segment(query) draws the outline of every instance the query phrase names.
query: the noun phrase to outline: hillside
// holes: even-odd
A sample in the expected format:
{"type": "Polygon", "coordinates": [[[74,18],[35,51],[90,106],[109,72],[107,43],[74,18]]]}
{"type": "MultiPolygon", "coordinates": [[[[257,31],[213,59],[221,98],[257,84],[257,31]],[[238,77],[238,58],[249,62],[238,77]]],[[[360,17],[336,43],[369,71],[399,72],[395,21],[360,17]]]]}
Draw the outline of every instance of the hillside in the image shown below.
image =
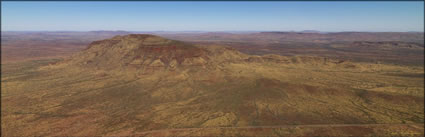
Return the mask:
{"type": "Polygon", "coordinates": [[[252,136],[270,125],[278,130],[265,129],[261,135],[312,135],[308,133],[327,131],[322,135],[354,135],[358,136],[375,135],[423,135],[424,111],[424,66],[406,66],[360,62],[353,62],[349,60],[312,56],[247,55],[229,47],[217,45],[208,46],[173,40],[147,34],[130,34],[92,42],[87,48],[62,60],[42,60],[2,65],[2,94],[2,136],[79,136],[118,135],[122,136],[135,135],[174,135],[169,129],[183,129],[175,135],[209,135],[213,136],[236,135],[252,136]],[[295,125],[307,125],[299,128],[291,127],[295,125]],[[160,130],[160,132],[148,132],[153,130],[160,130]]]}

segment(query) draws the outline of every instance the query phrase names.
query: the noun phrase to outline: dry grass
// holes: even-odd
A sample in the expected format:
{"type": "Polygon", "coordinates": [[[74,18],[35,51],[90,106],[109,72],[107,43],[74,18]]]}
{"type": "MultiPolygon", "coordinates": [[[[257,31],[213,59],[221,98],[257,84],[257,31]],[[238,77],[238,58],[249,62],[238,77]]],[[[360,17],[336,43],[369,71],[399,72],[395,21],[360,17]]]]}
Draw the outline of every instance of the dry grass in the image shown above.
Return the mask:
{"type": "Polygon", "coordinates": [[[407,77],[402,74],[423,74],[423,68],[369,64],[353,64],[364,69],[356,69],[346,68],[342,65],[328,66],[319,66],[303,64],[255,63],[231,63],[219,66],[216,70],[195,69],[178,72],[166,71],[160,71],[147,75],[138,76],[133,73],[126,73],[118,71],[87,71],[81,68],[73,67],[46,69],[37,69],[50,61],[34,61],[15,65],[2,65],[2,135],[6,136],[51,135],[106,135],[124,132],[128,134],[152,130],[174,128],[207,127],[232,127],[313,124],[343,124],[406,123],[423,123],[424,118],[423,103],[423,77],[407,77]]]}

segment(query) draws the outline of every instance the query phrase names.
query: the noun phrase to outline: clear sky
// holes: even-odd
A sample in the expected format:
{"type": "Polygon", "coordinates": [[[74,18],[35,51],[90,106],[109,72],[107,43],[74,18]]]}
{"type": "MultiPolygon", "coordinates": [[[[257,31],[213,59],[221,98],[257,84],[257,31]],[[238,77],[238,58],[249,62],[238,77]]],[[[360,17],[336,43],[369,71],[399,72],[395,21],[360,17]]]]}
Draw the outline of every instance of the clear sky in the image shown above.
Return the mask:
{"type": "Polygon", "coordinates": [[[73,2],[1,2],[1,31],[63,31],[117,30],[138,31],[292,31],[311,30],[330,31],[424,31],[424,1],[412,2],[291,2],[171,2],[92,2],[77,1],[73,2]]]}

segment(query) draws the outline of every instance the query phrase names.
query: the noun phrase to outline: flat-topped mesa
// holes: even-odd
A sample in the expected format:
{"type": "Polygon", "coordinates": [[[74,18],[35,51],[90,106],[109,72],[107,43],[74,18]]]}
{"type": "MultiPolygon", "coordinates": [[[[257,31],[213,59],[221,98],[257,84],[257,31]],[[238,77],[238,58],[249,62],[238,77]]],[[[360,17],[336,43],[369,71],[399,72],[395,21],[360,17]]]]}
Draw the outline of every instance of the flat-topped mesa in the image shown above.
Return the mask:
{"type": "MultiPolygon", "coordinates": [[[[94,67],[100,69],[108,70],[119,69],[148,71],[157,70],[175,70],[180,68],[191,67],[191,68],[198,67],[205,68],[211,62],[212,58],[216,58],[218,54],[223,54],[228,52],[207,48],[184,42],[166,39],[158,36],[143,34],[129,34],[131,35],[120,36],[116,36],[112,38],[93,42],[88,47],[88,48],[77,54],[76,54],[66,61],[66,64],[72,64],[87,67],[94,67]]],[[[220,49],[226,49],[225,47],[220,49]]]]}

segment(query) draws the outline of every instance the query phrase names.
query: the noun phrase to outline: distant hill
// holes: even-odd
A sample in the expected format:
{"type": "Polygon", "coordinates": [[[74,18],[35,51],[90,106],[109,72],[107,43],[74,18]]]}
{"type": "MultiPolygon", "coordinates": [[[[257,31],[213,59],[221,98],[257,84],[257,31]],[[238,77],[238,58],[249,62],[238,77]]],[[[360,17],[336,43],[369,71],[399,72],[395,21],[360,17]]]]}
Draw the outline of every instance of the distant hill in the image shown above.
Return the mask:
{"type": "Polygon", "coordinates": [[[306,33],[321,33],[321,31],[313,30],[304,30],[299,32],[306,33]]]}
{"type": "Polygon", "coordinates": [[[130,32],[126,31],[89,31],[89,33],[102,34],[106,34],[121,35],[130,34],[130,32]]]}

